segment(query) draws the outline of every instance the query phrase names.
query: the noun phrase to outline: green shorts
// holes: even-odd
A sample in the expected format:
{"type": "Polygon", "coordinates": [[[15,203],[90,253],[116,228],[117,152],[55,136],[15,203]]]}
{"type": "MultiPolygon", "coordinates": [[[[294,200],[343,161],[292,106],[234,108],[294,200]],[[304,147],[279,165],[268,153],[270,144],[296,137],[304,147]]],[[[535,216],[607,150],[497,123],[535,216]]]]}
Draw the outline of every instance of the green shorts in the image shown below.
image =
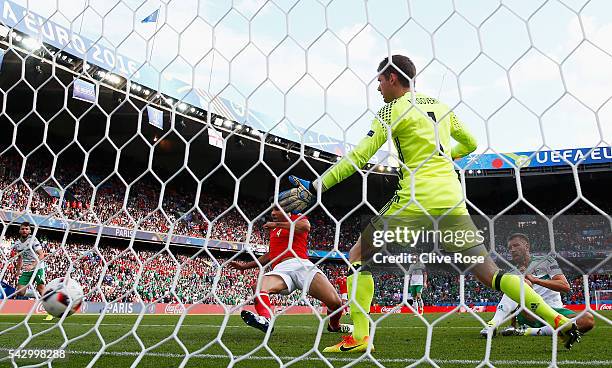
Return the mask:
{"type": "MultiPolygon", "coordinates": [[[[530,319],[524,316],[524,313],[520,313],[517,317],[517,322],[519,325],[523,325],[534,328],[540,328],[545,326],[546,325],[542,323],[538,320],[534,319],[535,320],[530,320],[530,319]]],[[[552,308],[556,311],[562,315],[566,317],[577,314],[575,313],[577,312],[564,308],[552,308]]]]}
{"type": "Polygon", "coordinates": [[[423,285],[410,285],[408,291],[410,295],[415,296],[419,293],[421,293],[423,288],[423,285]]]}
{"type": "MultiPolygon", "coordinates": [[[[21,285],[29,285],[32,281],[33,271],[26,271],[22,272],[18,280],[18,284],[21,285]]],[[[46,284],[45,276],[45,272],[44,268],[39,268],[36,272],[36,274],[33,279],[33,280],[36,284],[37,285],[46,284]]]]}
{"type": "MultiPolygon", "coordinates": [[[[438,220],[438,225],[437,229],[440,233],[440,243],[445,252],[462,252],[484,243],[484,238],[472,220],[465,205],[460,205],[449,211],[446,209],[432,209],[428,210],[429,215],[434,219],[438,220]]],[[[408,200],[402,200],[398,196],[394,196],[382,209],[377,217],[374,218],[371,223],[374,230],[391,230],[399,227],[418,230],[432,231],[435,229],[433,221],[418,208],[414,206],[410,206],[402,209],[402,206],[407,204],[408,200]]]]}

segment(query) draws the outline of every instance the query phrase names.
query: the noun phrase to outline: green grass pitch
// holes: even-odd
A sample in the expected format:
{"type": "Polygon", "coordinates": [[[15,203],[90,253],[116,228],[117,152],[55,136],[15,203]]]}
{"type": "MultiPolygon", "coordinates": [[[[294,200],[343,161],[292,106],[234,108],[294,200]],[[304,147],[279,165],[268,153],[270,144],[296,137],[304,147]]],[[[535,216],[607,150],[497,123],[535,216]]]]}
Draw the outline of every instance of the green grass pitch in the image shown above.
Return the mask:
{"type": "MultiPolygon", "coordinates": [[[[64,321],[64,331],[54,327],[54,321],[44,321],[42,315],[33,315],[28,322],[32,335],[48,329],[45,333],[34,337],[26,348],[58,348],[64,341],[63,331],[68,338],[83,337],[69,344],[67,358],[53,362],[53,367],[85,367],[97,357],[94,367],[128,367],[134,363],[142,350],[164,341],[154,348],[147,351],[138,362],[138,367],[178,367],[182,362],[187,367],[225,367],[231,362],[230,353],[237,359],[248,352],[253,354],[235,363],[235,367],[276,367],[294,360],[290,367],[326,367],[314,351],[340,341],[340,335],[324,332],[317,343],[316,338],[319,322],[315,316],[279,316],[267,345],[279,357],[280,362],[262,345],[265,335],[259,331],[244,325],[239,316],[232,316],[227,319],[225,329],[219,329],[224,322],[224,316],[186,316],[178,329],[179,316],[144,316],[137,328],[133,329],[138,316],[122,315],[108,315],[101,319],[96,315],[74,315],[64,321]],[[191,353],[198,350],[197,354],[186,360],[184,349],[191,353]],[[93,326],[98,323],[99,336],[93,326]],[[106,350],[97,355],[106,343],[106,350]],[[297,358],[311,351],[306,357],[297,358]]],[[[430,356],[440,367],[476,367],[485,356],[487,340],[479,337],[480,324],[472,316],[465,314],[454,314],[436,324],[433,330],[430,356]]],[[[372,355],[380,364],[389,367],[404,367],[415,363],[425,354],[427,329],[417,317],[406,315],[388,315],[379,322],[375,338],[375,351],[372,355]]],[[[500,337],[493,338],[490,359],[494,366],[513,367],[547,367],[551,361],[552,341],[550,337],[500,337]]],[[[557,358],[559,366],[568,367],[595,366],[612,368],[612,327],[596,316],[596,328],[585,336],[570,352],[559,347],[557,358]]],[[[24,320],[24,316],[5,316],[0,316],[0,367],[22,366],[42,362],[42,360],[16,360],[16,365],[6,359],[9,350],[18,346],[28,335],[28,329],[23,324],[9,331],[7,330],[24,320]]],[[[326,354],[334,368],[343,366],[362,356],[357,353],[340,355],[326,354]]],[[[366,357],[356,367],[373,367],[378,366],[366,357]]],[[[431,314],[424,316],[430,322],[440,318],[442,314],[431,314]]],[[[605,312],[605,318],[612,319],[612,312],[605,312]]],[[[491,315],[481,314],[486,320],[491,315]]],[[[418,367],[431,366],[425,363],[418,367]]],[[[375,314],[374,319],[382,317],[375,314]]]]}

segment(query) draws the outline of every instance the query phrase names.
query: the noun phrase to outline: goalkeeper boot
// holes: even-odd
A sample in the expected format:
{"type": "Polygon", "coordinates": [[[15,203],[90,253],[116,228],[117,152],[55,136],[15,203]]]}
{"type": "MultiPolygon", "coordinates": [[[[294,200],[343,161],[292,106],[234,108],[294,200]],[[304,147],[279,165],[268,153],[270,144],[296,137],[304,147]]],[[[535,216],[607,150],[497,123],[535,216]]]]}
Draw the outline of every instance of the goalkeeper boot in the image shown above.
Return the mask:
{"type": "Polygon", "coordinates": [[[350,334],[352,334],[353,330],[353,325],[349,324],[339,324],[339,328],[335,329],[330,325],[328,324],[327,328],[328,332],[350,334]]]}
{"type": "MultiPolygon", "coordinates": [[[[335,345],[324,348],[323,353],[335,353],[358,352],[365,352],[367,349],[369,341],[368,335],[359,341],[355,340],[352,335],[342,336],[342,341],[335,345]]],[[[373,352],[375,351],[374,347],[373,345],[371,351],[373,352]]]]}
{"type": "Polygon", "coordinates": [[[567,350],[571,349],[574,344],[580,341],[582,334],[578,329],[576,323],[572,322],[569,326],[565,327],[563,330],[559,332],[559,339],[564,345],[567,350]]]}
{"type": "Polygon", "coordinates": [[[480,332],[481,337],[486,338],[488,334],[488,330],[491,328],[493,329],[492,333],[492,337],[496,337],[497,331],[497,327],[496,327],[494,322],[493,321],[489,321],[488,323],[487,321],[487,326],[483,328],[480,332]]]}
{"type": "MultiPolygon", "coordinates": [[[[241,317],[246,324],[250,326],[258,329],[265,333],[266,333],[270,327],[270,321],[269,319],[251,312],[247,310],[243,310],[241,313],[241,317]]],[[[272,330],[271,332],[273,332],[273,328],[272,330]]]]}

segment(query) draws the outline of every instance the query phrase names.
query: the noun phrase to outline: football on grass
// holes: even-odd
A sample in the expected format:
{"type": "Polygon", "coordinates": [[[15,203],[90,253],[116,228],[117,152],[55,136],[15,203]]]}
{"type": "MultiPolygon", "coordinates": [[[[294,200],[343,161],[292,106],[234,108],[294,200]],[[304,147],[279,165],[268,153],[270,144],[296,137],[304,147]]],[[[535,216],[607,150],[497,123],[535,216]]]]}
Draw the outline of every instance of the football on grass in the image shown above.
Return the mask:
{"type": "Polygon", "coordinates": [[[51,315],[60,318],[65,314],[68,316],[72,314],[78,310],[81,304],[83,297],[83,290],[80,284],[73,279],[61,277],[63,278],[57,278],[48,283],[45,289],[42,299],[42,304],[45,310],[51,315]]]}

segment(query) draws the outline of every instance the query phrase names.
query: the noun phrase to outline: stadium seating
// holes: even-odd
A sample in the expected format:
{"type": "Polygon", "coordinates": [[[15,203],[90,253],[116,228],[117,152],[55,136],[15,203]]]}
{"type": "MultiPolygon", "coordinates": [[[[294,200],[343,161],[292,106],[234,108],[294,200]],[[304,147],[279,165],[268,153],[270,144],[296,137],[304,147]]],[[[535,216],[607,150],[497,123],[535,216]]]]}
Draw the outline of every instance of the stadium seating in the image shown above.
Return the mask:
{"type": "MultiPolygon", "coordinates": [[[[62,249],[60,241],[44,240],[44,244],[49,255],[46,260],[48,279],[64,276],[70,265],[68,257],[73,261],[73,268],[70,275],[82,285],[89,301],[105,301],[136,302],[140,299],[144,302],[165,302],[202,303],[236,305],[252,297],[252,291],[257,280],[258,270],[241,272],[225,267],[221,268],[217,289],[217,300],[210,294],[219,266],[228,258],[219,257],[214,260],[202,253],[196,256],[181,252],[172,256],[167,252],[161,252],[150,249],[129,249],[101,244],[94,248],[94,243],[67,243],[62,249]],[[130,289],[136,281],[138,273],[140,278],[136,284],[137,295],[130,289]],[[92,291],[99,279],[103,275],[100,289],[92,291]],[[171,288],[175,276],[177,278],[176,289],[171,288]]],[[[458,275],[446,271],[430,270],[428,280],[428,285],[423,294],[425,305],[456,305],[459,297],[458,275]]],[[[395,305],[402,301],[403,278],[396,274],[385,272],[375,274],[376,291],[375,305],[395,305]]],[[[495,304],[500,298],[499,293],[485,288],[469,275],[466,279],[466,303],[480,305],[495,304]]],[[[571,293],[564,296],[566,304],[576,304],[585,302],[580,275],[568,279],[572,285],[571,293]]],[[[590,286],[591,290],[612,288],[612,273],[590,275],[590,286]]],[[[334,262],[323,262],[320,267],[332,281],[346,272],[342,264],[334,262]]],[[[273,295],[272,304],[277,305],[305,305],[306,301],[299,301],[299,292],[288,296],[273,295]]],[[[13,265],[9,264],[5,281],[14,281],[13,265]]],[[[8,259],[10,248],[6,247],[2,249],[8,259]]],[[[319,302],[309,297],[309,302],[316,306],[319,302]]]]}

